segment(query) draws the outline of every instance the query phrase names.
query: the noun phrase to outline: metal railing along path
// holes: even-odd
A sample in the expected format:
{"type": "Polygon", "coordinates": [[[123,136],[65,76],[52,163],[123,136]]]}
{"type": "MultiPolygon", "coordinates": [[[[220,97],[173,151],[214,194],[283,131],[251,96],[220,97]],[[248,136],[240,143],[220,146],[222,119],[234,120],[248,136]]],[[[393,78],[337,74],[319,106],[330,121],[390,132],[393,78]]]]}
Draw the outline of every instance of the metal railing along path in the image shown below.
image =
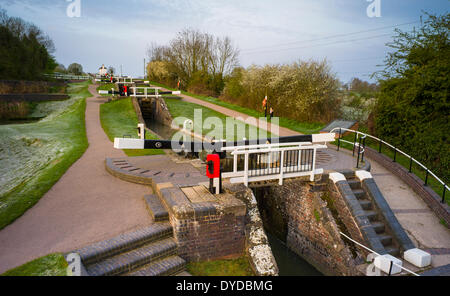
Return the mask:
{"type": "Polygon", "coordinates": [[[340,142],[344,142],[353,145],[353,154],[356,146],[358,149],[358,153],[357,168],[359,161],[359,155],[362,154],[362,160],[364,159],[364,155],[366,144],[366,138],[370,138],[374,140],[379,143],[378,153],[381,153],[383,144],[389,147],[394,150],[394,154],[393,161],[396,162],[397,152],[403,155],[410,160],[409,167],[409,173],[412,173],[412,167],[413,163],[415,163],[426,171],[425,180],[425,186],[428,186],[428,179],[429,175],[430,175],[443,186],[443,190],[441,203],[445,203],[445,195],[447,190],[450,190],[450,187],[438,177],[429,169],[424,165],[414,158],[396,147],[374,136],[368,134],[353,130],[345,128],[338,127],[331,130],[331,133],[335,132],[339,132],[338,143],[337,151],[339,151],[340,147],[340,142]],[[355,133],[354,142],[349,141],[342,139],[342,131],[355,133]],[[362,152],[360,152],[362,147],[362,152]]]}

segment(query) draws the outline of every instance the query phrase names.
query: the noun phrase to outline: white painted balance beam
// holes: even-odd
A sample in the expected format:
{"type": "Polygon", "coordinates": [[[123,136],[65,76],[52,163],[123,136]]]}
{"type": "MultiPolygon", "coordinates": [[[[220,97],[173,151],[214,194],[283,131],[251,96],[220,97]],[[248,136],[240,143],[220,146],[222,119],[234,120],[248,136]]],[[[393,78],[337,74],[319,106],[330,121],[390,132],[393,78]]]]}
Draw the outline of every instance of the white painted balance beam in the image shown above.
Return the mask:
{"type": "Polygon", "coordinates": [[[312,134],[312,142],[315,143],[332,142],[336,141],[335,140],[335,133],[323,133],[319,134],[312,134]]]}
{"type": "Polygon", "coordinates": [[[119,149],[144,149],[144,145],[145,141],[144,139],[122,138],[115,138],[114,141],[114,148],[119,149]]]}

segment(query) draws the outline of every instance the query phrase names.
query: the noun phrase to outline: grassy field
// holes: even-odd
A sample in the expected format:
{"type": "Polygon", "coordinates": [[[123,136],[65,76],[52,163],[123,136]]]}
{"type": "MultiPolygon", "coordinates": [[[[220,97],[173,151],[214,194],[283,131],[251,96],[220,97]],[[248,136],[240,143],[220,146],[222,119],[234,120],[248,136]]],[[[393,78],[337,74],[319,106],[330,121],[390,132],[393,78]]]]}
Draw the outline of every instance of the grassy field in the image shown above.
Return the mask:
{"type": "Polygon", "coordinates": [[[182,128],[183,123],[186,119],[190,119],[194,121],[194,132],[197,128],[199,130],[203,127],[205,127],[205,123],[212,122],[210,118],[214,117],[221,121],[222,128],[217,128],[217,132],[214,132],[217,127],[213,124],[208,128],[202,128],[202,134],[212,137],[213,135],[217,139],[226,139],[227,141],[242,140],[241,135],[246,137],[248,139],[253,139],[270,137],[271,134],[262,129],[257,129],[256,127],[247,125],[243,127],[244,122],[239,121],[241,127],[230,125],[227,127],[226,122],[227,116],[223,114],[208,108],[195,104],[183,101],[178,98],[176,98],[165,96],[165,100],[171,114],[174,119],[174,123],[182,128]],[[196,121],[194,119],[194,114],[195,110],[201,110],[202,118],[202,122],[196,121]]]}
{"type": "Polygon", "coordinates": [[[47,117],[37,122],[21,124],[0,125],[0,173],[1,177],[0,182],[0,230],[11,223],[39,201],[39,200],[59,179],[74,162],[79,159],[88,146],[85,127],[85,114],[86,98],[90,96],[88,89],[88,82],[70,84],[68,91],[70,99],[64,101],[40,103],[36,108],[36,112],[47,117]]]}
{"type": "MultiPolygon", "coordinates": [[[[114,83],[101,83],[97,88],[97,94],[99,90],[105,90],[110,91],[113,87],[116,91],[117,89],[116,84],[114,83]]],[[[103,94],[100,96],[112,96],[109,94],[103,94]]]]}
{"type": "Polygon", "coordinates": [[[55,253],[34,260],[1,274],[1,276],[67,276],[67,269],[68,265],[64,258],[62,254],[55,253]]]}
{"type": "MultiPolygon", "coordinates": [[[[132,104],[131,98],[124,98],[126,99],[115,100],[108,103],[105,103],[100,106],[100,118],[102,127],[110,140],[113,141],[115,137],[130,136],[137,139],[137,129],[138,119],[132,104]]],[[[138,156],[151,155],[164,154],[164,150],[152,149],[123,149],[127,156],[138,156]]],[[[156,136],[146,132],[146,139],[157,139],[156,136]]]]}
{"type": "MultiPolygon", "coordinates": [[[[217,98],[198,95],[183,91],[182,92],[183,94],[205,101],[211,103],[242,113],[252,116],[257,118],[264,117],[264,113],[259,111],[244,107],[221,100],[217,98]]],[[[326,125],[319,123],[299,122],[288,118],[280,117],[279,121],[279,125],[286,128],[296,131],[303,134],[310,134],[319,132],[326,125]]],[[[170,90],[176,90],[156,82],[151,82],[152,85],[160,86],[170,90]]]]}
{"type": "Polygon", "coordinates": [[[189,262],[187,265],[187,271],[194,276],[255,276],[251,268],[247,257],[242,257],[232,260],[221,260],[198,262],[189,262]]]}

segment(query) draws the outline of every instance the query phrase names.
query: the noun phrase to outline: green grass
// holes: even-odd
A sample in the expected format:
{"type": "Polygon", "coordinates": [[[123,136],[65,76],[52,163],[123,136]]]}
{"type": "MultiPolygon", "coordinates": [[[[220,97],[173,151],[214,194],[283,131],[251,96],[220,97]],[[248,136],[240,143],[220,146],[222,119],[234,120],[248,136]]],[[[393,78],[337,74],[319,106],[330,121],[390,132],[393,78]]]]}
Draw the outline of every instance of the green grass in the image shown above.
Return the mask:
{"type": "MultiPolygon", "coordinates": [[[[97,94],[99,90],[105,90],[110,91],[113,87],[116,91],[117,90],[116,85],[115,83],[103,83],[99,85],[96,90],[97,90],[97,94]]],[[[112,96],[109,94],[103,94],[100,96],[112,96]]]]}
{"type": "Polygon", "coordinates": [[[39,201],[42,196],[54,185],[73,163],[80,158],[88,146],[85,127],[85,116],[86,98],[92,95],[88,92],[88,82],[70,84],[68,91],[71,98],[63,102],[56,102],[61,108],[53,112],[41,121],[34,123],[0,126],[0,136],[3,140],[4,148],[0,149],[0,164],[4,170],[13,172],[13,178],[2,186],[12,186],[12,188],[4,191],[4,194],[0,196],[0,230],[11,223],[39,201]]]}
{"type": "MultiPolygon", "coordinates": [[[[131,98],[125,98],[105,103],[100,106],[100,119],[102,127],[110,140],[113,141],[115,137],[131,136],[136,139],[137,135],[137,129],[138,119],[132,104],[131,98]]],[[[123,149],[127,156],[139,156],[165,154],[163,150],[153,149],[123,149]]],[[[156,136],[147,132],[146,135],[146,139],[157,139],[156,136]]]]}
{"type": "Polygon", "coordinates": [[[34,260],[24,264],[20,266],[5,272],[0,276],[67,276],[67,269],[68,265],[64,258],[63,254],[55,253],[34,260]]]}
{"type": "MultiPolygon", "coordinates": [[[[442,197],[443,191],[443,185],[436,180],[430,173],[427,182],[428,186],[439,196],[442,197]]],[[[426,171],[421,167],[413,162],[411,169],[411,172],[421,179],[425,184],[426,171]]],[[[410,159],[399,152],[395,153],[396,157],[396,162],[408,170],[410,166],[410,159]]],[[[381,152],[388,157],[393,160],[394,158],[394,149],[391,148],[383,144],[381,152]]],[[[366,146],[371,148],[379,152],[379,143],[372,139],[366,137],[366,146]]],[[[341,142],[340,148],[341,147],[352,151],[353,147],[351,144],[341,142]]],[[[354,141],[354,133],[342,137],[342,139],[352,142],[354,141]]],[[[450,192],[446,191],[445,202],[450,205],[450,192]]],[[[332,144],[336,145],[338,144],[337,140],[332,144]]],[[[363,129],[360,129],[361,132],[367,132],[363,129]]],[[[355,147],[355,156],[357,151],[355,147]]]]}
{"type": "Polygon", "coordinates": [[[221,260],[198,262],[191,262],[187,264],[187,271],[194,276],[255,276],[251,268],[247,257],[244,256],[237,259],[231,260],[221,260]]]}
{"type": "MultiPolygon", "coordinates": [[[[235,126],[229,125],[227,128],[226,122],[227,116],[223,114],[203,106],[183,101],[178,98],[176,98],[165,96],[165,100],[171,114],[174,119],[174,123],[182,128],[183,123],[186,119],[190,119],[194,121],[194,132],[204,126],[205,121],[209,118],[215,117],[219,119],[222,124],[222,129],[217,129],[218,133],[213,131],[217,128],[213,125],[209,129],[203,128],[201,133],[204,135],[213,136],[217,139],[225,139],[228,141],[242,140],[244,129],[239,127],[239,129],[235,126]],[[202,122],[196,121],[194,119],[194,110],[198,109],[202,111],[202,122]]],[[[272,134],[262,129],[258,129],[254,126],[245,125],[245,137],[248,139],[253,139],[269,137],[272,134]]],[[[239,121],[241,125],[245,122],[239,121]]]]}
{"type": "MultiPolygon", "coordinates": [[[[264,117],[264,113],[259,111],[244,107],[231,103],[221,100],[217,98],[198,95],[190,93],[191,92],[182,91],[183,94],[220,106],[242,113],[252,116],[256,118],[264,117]]],[[[300,122],[287,118],[283,117],[279,117],[279,126],[287,128],[296,131],[303,134],[310,134],[319,132],[325,125],[320,123],[300,122]]],[[[176,89],[168,87],[159,83],[155,82],[151,82],[152,85],[160,86],[170,90],[176,90],[176,89]]]]}

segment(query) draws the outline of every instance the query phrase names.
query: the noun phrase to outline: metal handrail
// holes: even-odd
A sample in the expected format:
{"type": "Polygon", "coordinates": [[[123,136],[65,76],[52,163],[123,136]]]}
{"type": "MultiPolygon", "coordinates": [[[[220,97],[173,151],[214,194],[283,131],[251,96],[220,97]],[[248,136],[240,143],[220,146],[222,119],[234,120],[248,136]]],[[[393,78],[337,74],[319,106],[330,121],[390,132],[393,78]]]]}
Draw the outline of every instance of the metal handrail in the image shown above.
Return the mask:
{"type": "MultiPolygon", "coordinates": [[[[371,138],[379,142],[379,153],[381,153],[381,148],[383,144],[393,149],[394,149],[394,163],[396,160],[396,154],[399,153],[403,154],[406,157],[410,159],[410,163],[409,172],[412,173],[412,163],[414,162],[421,167],[426,171],[425,186],[427,186],[428,180],[428,175],[432,176],[443,186],[442,203],[446,202],[445,201],[445,196],[446,190],[450,190],[450,187],[438,177],[429,169],[424,165],[406,153],[394,146],[372,135],[353,130],[340,127],[338,127],[331,130],[330,132],[339,130],[339,136],[338,141],[344,142],[354,145],[361,145],[361,143],[356,143],[356,141],[353,143],[347,140],[341,139],[342,131],[346,131],[350,132],[355,133],[355,140],[361,135],[365,136],[361,139],[365,139],[367,137],[371,138]]],[[[338,143],[338,150],[339,148],[339,142],[338,143]]]]}

